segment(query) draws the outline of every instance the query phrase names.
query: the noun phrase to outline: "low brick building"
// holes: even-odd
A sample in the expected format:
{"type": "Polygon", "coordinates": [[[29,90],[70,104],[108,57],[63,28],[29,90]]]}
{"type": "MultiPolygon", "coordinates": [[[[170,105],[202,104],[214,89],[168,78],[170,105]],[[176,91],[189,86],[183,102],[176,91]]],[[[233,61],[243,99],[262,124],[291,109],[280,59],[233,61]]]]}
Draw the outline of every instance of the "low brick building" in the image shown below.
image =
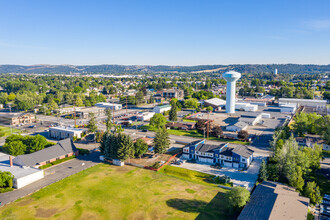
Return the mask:
{"type": "Polygon", "coordinates": [[[78,156],[78,150],[75,146],[73,142],[70,138],[65,139],[60,141],[55,145],[36,152],[30,154],[20,155],[13,159],[13,161],[14,165],[28,167],[33,167],[38,168],[38,167],[55,161],[61,159],[75,155],[78,156]]]}

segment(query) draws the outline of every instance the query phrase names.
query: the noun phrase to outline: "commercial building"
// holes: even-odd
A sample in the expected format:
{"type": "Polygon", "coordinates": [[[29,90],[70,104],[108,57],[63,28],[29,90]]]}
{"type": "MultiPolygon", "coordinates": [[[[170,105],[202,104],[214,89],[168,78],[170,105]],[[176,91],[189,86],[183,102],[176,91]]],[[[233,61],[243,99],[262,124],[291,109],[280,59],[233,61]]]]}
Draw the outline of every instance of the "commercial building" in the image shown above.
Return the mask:
{"type": "Polygon", "coordinates": [[[28,167],[32,167],[37,168],[41,166],[69,156],[78,155],[78,151],[73,142],[72,139],[68,138],[58,142],[56,145],[48,147],[44,149],[30,154],[20,155],[13,159],[13,164],[17,166],[28,167]]]}
{"type": "Polygon", "coordinates": [[[244,101],[245,102],[252,104],[258,105],[261,106],[266,106],[270,104],[273,104],[275,99],[275,97],[270,95],[266,95],[262,97],[257,99],[258,98],[245,98],[244,101]]]}
{"type": "Polygon", "coordinates": [[[153,110],[153,112],[157,113],[161,113],[171,110],[171,106],[169,105],[161,105],[159,106],[155,106],[153,110]]]}
{"type": "Polygon", "coordinates": [[[97,107],[104,108],[108,108],[112,110],[120,110],[122,109],[122,105],[121,104],[111,103],[101,102],[94,105],[97,107]]]}
{"type": "Polygon", "coordinates": [[[327,104],[327,101],[325,100],[321,100],[303,99],[285,98],[279,98],[279,106],[285,105],[288,104],[294,104],[297,106],[316,107],[321,108],[326,108],[327,104]]]}
{"type": "Polygon", "coordinates": [[[17,189],[21,188],[34,182],[43,178],[44,174],[43,170],[31,167],[24,167],[18,166],[13,164],[13,159],[14,157],[0,152],[0,171],[9,172],[14,176],[13,181],[13,187],[17,189]]]}
{"type": "Polygon", "coordinates": [[[76,137],[77,138],[81,138],[84,131],[83,129],[74,128],[70,127],[63,127],[60,126],[56,127],[50,127],[49,130],[48,134],[50,138],[59,139],[57,140],[63,139],[76,137]]]}
{"type": "Polygon", "coordinates": [[[94,113],[95,117],[100,117],[105,116],[105,111],[104,107],[89,107],[87,108],[83,108],[77,111],[76,112],[76,117],[82,119],[89,119],[89,115],[90,113],[94,113]]]}
{"type": "Polygon", "coordinates": [[[235,105],[235,109],[238,110],[249,112],[254,112],[258,110],[258,105],[253,105],[249,103],[236,103],[235,105]]]}
{"type": "Polygon", "coordinates": [[[155,112],[145,112],[138,114],[136,117],[138,121],[147,121],[149,120],[154,116],[155,112]]]}
{"type": "Polygon", "coordinates": [[[0,115],[0,123],[8,125],[16,125],[27,124],[36,123],[36,117],[34,114],[28,113],[17,113],[1,112],[0,115]]]}
{"type": "Polygon", "coordinates": [[[194,159],[201,163],[214,164],[220,164],[221,166],[237,168],[247,168],[251,163],[253,159],[253,151],[248,148],[244,145],[240,145],[235,147],[229,147],[228,143],[216,145],[205,144],[205,140],[199,140],[190,143],[183,148],[183,152],[182,157],[189,160],[194,159]]]}
{"type": "Polygon", "coordinates": [[[162,90],[162,94],[161,92],[163,98],[168,99],[175,98],[179,99],[183,99],[184,97],[184,91],[181,89],[173,88],[171,89],[166,89],[162,90]]]}
{"type": "Polygon", "coordinates": [[[297,104],[281,104],[280,107],[280,112],[283,113],[293,113],[295,112],[297,108],[297,104]]]}
{"type": "Polygon", "coordinates": [[[212,109],[218,110],[223,109],[225,107],[226,103],[226,101],[222,99],[218,98],[211,98],[213,99],[205,100],[204,101],[204,106],[206,107],[210,106],[214,108],[212,109]]]}
{"type": "Polygon", "coordinates": [[[238,220],[265,220],[263,219],[275,220],[282,219],[280,220],[299,219],[307,219],[309,200],[309,198],[299,196],[299,192],[298,192],[293,188],[280,183],[268,181],[264,181],[258,185],[253,192],[250,198],[250,200],[239,215],[238,220]]]}

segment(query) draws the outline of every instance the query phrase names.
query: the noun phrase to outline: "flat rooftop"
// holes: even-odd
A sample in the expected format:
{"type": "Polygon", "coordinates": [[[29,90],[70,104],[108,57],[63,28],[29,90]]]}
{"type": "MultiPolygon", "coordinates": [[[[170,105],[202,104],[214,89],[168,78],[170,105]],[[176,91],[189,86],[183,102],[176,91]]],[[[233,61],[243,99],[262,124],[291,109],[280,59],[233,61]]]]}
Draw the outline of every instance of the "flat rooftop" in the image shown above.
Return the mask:
{"type": "Polygon", "coordinates": [[[83,129],[68,127],[56,126],[58,127],[51,127],[48,129],[52,130],[67,131],[77,132],[81,132],[85,131],[83,129]]]}
{"type": "MultiPolygon", "coordinates": [[[[41,170],[36,168],[27,167],[23,168],[19,166],[14,165],[11,167],[10,168],[9,157],[10,155],[3,153],[0,152],[0,170],[2,171],[11,172],[17,180],[18,179],[23,177],[38,172],[42,171],[41,170]]],[[[14,157],[13,158],[14,160],[14,157]]]]}

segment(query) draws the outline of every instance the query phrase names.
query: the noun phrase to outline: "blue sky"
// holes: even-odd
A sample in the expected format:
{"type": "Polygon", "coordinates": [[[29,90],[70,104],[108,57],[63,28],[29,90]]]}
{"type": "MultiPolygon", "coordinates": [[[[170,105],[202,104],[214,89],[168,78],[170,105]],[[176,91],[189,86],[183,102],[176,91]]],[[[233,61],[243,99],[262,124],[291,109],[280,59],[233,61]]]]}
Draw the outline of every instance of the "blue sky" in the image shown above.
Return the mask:
{"type": "Polygon", "coordinates": [[[29,0],[15,1],[0,0],[0,64],[72,64],[76,65],[115,64],[184,65],[215,64],[234,64],[295,63],[330,64],[330,0],[236,0],[121,0],[115,1],[107,0],[68,0],[44,1],[29,0]]]}

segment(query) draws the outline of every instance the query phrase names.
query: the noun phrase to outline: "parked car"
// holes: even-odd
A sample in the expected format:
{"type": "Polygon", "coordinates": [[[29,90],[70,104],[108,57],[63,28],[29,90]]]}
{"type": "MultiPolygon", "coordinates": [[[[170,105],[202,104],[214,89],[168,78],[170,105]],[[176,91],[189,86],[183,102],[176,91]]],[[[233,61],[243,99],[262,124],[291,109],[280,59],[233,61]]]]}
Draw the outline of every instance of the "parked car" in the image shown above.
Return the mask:
{"type": "Polygon", "coordinates": [[[147,129],[143,129],[142,132],[147,132],[148,130],[147,129]]]}
{"type": "Polygon", "coordinates": [[[29,128],[35,128],[36,126],[37,125],[33,125],[29,126],[29,128]]]}

